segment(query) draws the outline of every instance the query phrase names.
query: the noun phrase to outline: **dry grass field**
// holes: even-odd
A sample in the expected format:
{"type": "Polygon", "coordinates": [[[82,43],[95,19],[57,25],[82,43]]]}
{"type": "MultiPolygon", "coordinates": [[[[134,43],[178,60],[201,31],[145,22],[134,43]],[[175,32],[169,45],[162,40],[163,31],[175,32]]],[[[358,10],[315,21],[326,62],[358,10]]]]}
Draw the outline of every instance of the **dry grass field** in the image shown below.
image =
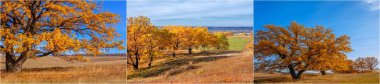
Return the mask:
{"type": "Polygon", "coordinates": [[[216,83],[220,82],[226,83],[230,82],[235,83],[246,83],[253,82],[253,76],[252,57],[246,53],[235,53],[231,54],[222,55],[202,56],[194,56],[193,58],[188,56],[183,56],[172,59],[167,61],[163,61],[150,69],[147,69],[146,66],[141,68],[141,70],[135,72],[130,68],[128,68],[128,82],[131,83],[216,83]],[[192,63],[188,63],[193,59],[195,61],[192,63]]]}
{"type": "Polygon", "coordinates": [[[243,51],[217,51],[213,50],[203,51],[197,51],[192,55],[188,55],[184,52],[179,53],[175,58],[168,56],[156,59],[153,63],[153,67],[149,70],[146,63],[142,63],[140,69],[137,71],[133,71],[132,66],[128,66],[127,73],[128,83],[253,83],[253,71],[252,56],[252,52],[245,48],[243,51]]]}
{"type": "Polygon", "coordinates": [[[257,83],[371,83],[378,84],[380,79],[379,78],[379,72],[374,72],[370,73],[360,73],[342,74],[332,74],[324,75],[324,76],[320,74],[303,74],[301,80],[295,81],[292,80],[290,75],[288,74],[284,74],[276,73],[272,74],[264,73],[255,73],[254,76],[254,82],[257,83]]]}
{"type": "Polygon", "coordinates": [[[51,56],[42,57],[37,59],[28,59],[23,66],[23,71],[19,73],[9,73],[4,71],[5,67],[3,63],[5,59],[1,58],[1,83],[122,83],[126,82],[126,68],[125,61],[126,63],[125,57],[117,56],[109,56],[87,57],[91,60],[88,62],[70,61],[63,60],[60,58],[51,56]]]}

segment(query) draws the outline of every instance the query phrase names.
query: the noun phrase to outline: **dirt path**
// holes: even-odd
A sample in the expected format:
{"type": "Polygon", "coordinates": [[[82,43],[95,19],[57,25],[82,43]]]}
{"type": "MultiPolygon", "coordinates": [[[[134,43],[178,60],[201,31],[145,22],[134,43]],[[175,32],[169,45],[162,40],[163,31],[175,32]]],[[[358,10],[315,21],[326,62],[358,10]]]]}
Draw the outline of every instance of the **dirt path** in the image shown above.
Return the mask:
{"type": "MultiPolygon", "coordinates": [[[[215,55],[202,55],[193,57],[194,63],[186,63],[189,61],[184,59],[177,61],[173,61],[174,65],[178,64],[178,66],[174,66],[170,65],[165,65],[156,68],[164,67],[166,66],[170,68],[166,69],[157,69],[160,70],[165,70],[157,75],[150,76],[144,77],[138,77],[126,80],[130,83],[253,83],[253,70],[252,53],[251,49],[246,46],[243,52],[230,53],[215,55]]],[[[150,72],[145,72],[146,75],[150,72]]],[[[156,71],[151,73],[157,73],[156,71]]]]}

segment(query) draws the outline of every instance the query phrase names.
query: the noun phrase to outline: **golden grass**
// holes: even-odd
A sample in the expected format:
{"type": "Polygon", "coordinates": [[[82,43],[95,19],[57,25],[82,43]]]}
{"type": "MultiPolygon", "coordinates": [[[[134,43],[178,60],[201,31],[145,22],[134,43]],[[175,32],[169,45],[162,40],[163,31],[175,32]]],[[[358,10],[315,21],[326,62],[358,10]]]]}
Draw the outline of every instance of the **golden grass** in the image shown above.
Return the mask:
{"type": "Polygon", "coordinates": [[[379,72],[374,72],[370,73],[361,73],[343,74],[331,74],[327,75],[313,74],[303,74],[301,80],[295,81],[292,80],[289,74],[272,74],[260,73],[256,73],[254,74],[255,78],[254,82],[257,83],[379,83],[379,72]]]}
{"type": "Polygon", "coordinates": [[[121,83],[126,82],[126,69],[125,64],[111,64],[109,65],[94,65],[82,67],[56,67],[42,68],[38,68],[24,69],[22,72],[18,73],[10,73],[2,71],[1,76],[1,83],[121,83]]]}
{"type": "Polygon", "coordinates": [[[11,73],[5,72],[5,66],[3,63],[5,58],[0,58],[0,62],[2,62],[1,66],[1,74],[0,83],[126,83],[126,61],[125,57],[119,56],[100,56],[96,57],[90,56],[85,56],[91,60],[89,62],[69,61],[64,60],[60,58],[51,56],[47,56],[35,59],[27,59],[23,66],[23,70],[19,73],[11,73]]]}
{"type": "Polygon", "coordinates": [[[252,57],[246,53],[239,53],[233,52],[236,54],[233,56],[223,56],[227,54],[225,53],[214,55],[203,54],[194,56],[180,55],[176,58],[164,59],[166,60],[156,64],[150,69],[143,67],[138,71],[134,71],[130,68],[128,68],[128,81],[126,82],[133,83],[216,83],[220,82],[227,83],[244,83],[253,82],[253,76],[252,57]]]}
{"type": "Polygon", "coordinates": [[[242,51],[228,51],[230,50],[225,51],[211,50],[204,51],[196,50],[193,55],[188,55],[186,51],[181,51],[177,52],[177,57],[171,57],[171,53],[167,53],[166,56],[160,57],[155,58],[153,65],[149,70],[145,61],[141,62],[140,67],[138,71],[133,70],[132,66],[127,66],[127,79],[128,77],[127,83],[253,83],[253,73],[252,50],[246,46],[242,51]]]}

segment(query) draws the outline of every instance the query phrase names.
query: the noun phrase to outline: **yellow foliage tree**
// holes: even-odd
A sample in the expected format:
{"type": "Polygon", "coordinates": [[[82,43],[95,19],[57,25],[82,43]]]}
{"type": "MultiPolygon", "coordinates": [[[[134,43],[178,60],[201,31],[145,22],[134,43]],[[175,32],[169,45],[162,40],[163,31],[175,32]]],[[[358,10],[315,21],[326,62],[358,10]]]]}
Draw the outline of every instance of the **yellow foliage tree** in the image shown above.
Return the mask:
{"type": "Polygon", "coordinates": [[[164,49],[168,47],[166,46],[169,45],[170,40],[169,40],[172,34],[171,33],[170,34],[168,30],[164,29],[153,28],[148,34],[142,36],[141,38],[143,39],[145,38],[146,40],[144,47],[147,47],[143,50],[145,50],[145,56],[146,54],[149,58],[148,68],[150,68],[152,64],[154,57],[159,56],[163,55],[162,54],[160,51],[160,49],[164,49]]]}
{"type": "Polygon", "coordinates": [[[141,16],[136,17],[132,17],[128,18],[127,35],[128,36],[127,41],[127,53],[128,59],[127,63],[133,66],[134,70],[138,70],[140,60],[148,60],[148,68],[150,68],[155,57],[159,56],[163,56],[162,50],[166,50],[172,52],[174,58],[176,55],[176,50],[184,49],[188,49],[190,54],[192,54],[192,49],[202,47],[208,47],[212,45],[216,45],[219,49],[226,49],[228,46],[228,41],[227,37],[223,34],[216,34],[216,35],[209,33],[207,27],[200,27],[194,26],[196,27],[186,26],[164,26],[160,28],[155,27],[150,21],[149,17],[141,16]]]}
{"type": "MultiPolygon", "coordinates": [[[[316,28],[314,29],[309,29],[311,35],[307,35],[306,39],[304,40],[307,40],[307,44],[309,47],[309,49],[320,49],[319,51],[315,51],[320,57],[315,59],[314,62],[313,60],[314,65],[310,65],[311,68],[315,70],[320,70],[322,75],[326,75],[325,71],[328,70],[336,70],[334,71],[348,70],[350,65],[346,63],[347,56],[346,56],[344,52],[350,52],[351,50],[350,45],[349,47],[350,42],[349,41],[348,42],[349,38],[346,34],[338,38],[335,38],[335,35],[330,32],[333,32],[329,29],[325,29],[321,26],[316,26],[316,28]]],[[[309,54],[312,55],[316,55],[314,54],[309,54]]]]}
{"type": "Polygon", "coordinates": [[[338,67],[338,66],[346,64],[342,62],[347,59],[345,53],[352,51],[349,45],[349,38],[346,34],[335,39],[335,36],[330,29],[325,29],[319,25],[315,28],[307,28],[294,22],[286,29],[279,26],[271,25],[264,26],[269,30],[267,31],[258,31],[255,36],[254,49],[254,56],[257,61],[262,62],[271,62],[269,63],[262,63],[269,66],[265,66],[269,68],[280,69],[288,69],[293,79],[300,79],[303,72],[307,70],[322,70],[320,71],[328,70],[341,69],[345,69],[348,67],[338,67]]]}
{"type": "Polygon", "coordinates": [[[150,24],[150,19],[147,17],[143,16],[140,16],[136,17],[130,17],[128,18],[127,31],[127,55],[128,59],[127,63],[133,65],[134,70],[138,70],[139,64],[140,59],[144,52],[146,52],[150,53],[151,51],[146,50],[147,47],[146,46],[150,43],[145,43],[149,41],[149,40],[152,41],[153,37],[152,30],[153,32],[155,28],[151,22],[150,24]]]}
{"type": "Polygon", "coordinates": [[[167,48],[168,50],[172,51],[172,56],[175,57],[176,55],[176,50],[179,50],[181,46],[179,45],[182,43],[183,33],[187,33],[182,30],[184,30],[184,26],[175,26],[169,25],[171,26],[163,26],[162,28],[169,31],[170,35],[171,34],[168,40],[169,40],[167,48]]]}
{"type": "Polygon", "coordinates": [[[119,20],[118,15],[108,12],[98,11],[100,12],[93,12],[97,8],[95,2],[83,1],[2,1],[0,9],[1,13],[1,21],[0,38],[1,36],[0,50],[6,54],[6,71],[15,72],[21,71],[22,66],[26,59],[30,57],[38,57],[47,56],[56,53],[63,53],[66,51],[72,51],[77,52],[81,51],[93,54],[100,54],[100,48],[116,48],[123,49],[122,41],[115,41],[114,38],[120,36],[115,32],[115,28],[112,27],[112,24],[116,24],[119,20]],[[83,36],[80,38],[77,36],[83,36]]]}
{"type": "MultiPolygon", "coordinates": [[[[210,37],[206,37],[211,33],[209,33],[207,28],[205,27],[200,27],[182,26],[165,26],[162,28],[166,29],[170,30],[168,31],[174,34],[172,40],[172,46],[174,51],[180,49],[188,49],[188,53],[191,54],[192,54],[192,50],[195,48],[200,48],[198,47],[204,46],[204,47],[211,44],[210,43],[208,39],[210,37]]],[[[173,57],[175,57],[175,52],[173,52],[173,57]]]]}
{"type": "MultiPolygon", "coordinates": [[[[219,32],[218,32],[213,35],[215,35],[214,39],[216,39],[214,43],[212,43],[213,47],[214,47],[218,50],[227,50],[229,45],[227,36],[223,33],[219,32]]],[[[212,39],[214,38],[210,38],[212,39]]],[[[212,41],[214,40],[210,40],[212,41]]]]}

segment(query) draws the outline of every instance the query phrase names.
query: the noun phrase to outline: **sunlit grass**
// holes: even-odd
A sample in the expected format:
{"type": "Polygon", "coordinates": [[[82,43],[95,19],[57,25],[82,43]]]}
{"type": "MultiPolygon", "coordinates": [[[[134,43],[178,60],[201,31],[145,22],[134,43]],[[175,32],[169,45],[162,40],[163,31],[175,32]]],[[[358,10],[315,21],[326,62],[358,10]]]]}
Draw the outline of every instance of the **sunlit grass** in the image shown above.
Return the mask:
{"type": "Polygon", "coordinates": [[[246,37],[233,36],[229,36],[231,37],[228,37],[229,48],[227,49],[232,50],[236,50],[240,51],[243,50],[247,43],[249,42],[250,38],[246,37]]]}
{"type": "Polygon", "coordinates": [[[255,83],[289,83],[293,82],[306,83],[379,83],[379,74],[378,72],[375,72],[371,73],[360,73],[342,74],[331,74],[327,75],[313,74],[304,74],[302,75],[302,79],[296,81],[292,80],[289,74],[273,74],[259,73],[255,73],[255,83]]]}
{"type": "Polygon", "coordinates": [[[24,69],[22,72],[18,73],[10,73],[2,71],[1,74],[1,83],[122,83],[126,82],[126,74],[125,70],[126,70],[125,64],[110,64],[106,65],[94,65],[83,67],[60,67],[40,68],[24,69]]]}

